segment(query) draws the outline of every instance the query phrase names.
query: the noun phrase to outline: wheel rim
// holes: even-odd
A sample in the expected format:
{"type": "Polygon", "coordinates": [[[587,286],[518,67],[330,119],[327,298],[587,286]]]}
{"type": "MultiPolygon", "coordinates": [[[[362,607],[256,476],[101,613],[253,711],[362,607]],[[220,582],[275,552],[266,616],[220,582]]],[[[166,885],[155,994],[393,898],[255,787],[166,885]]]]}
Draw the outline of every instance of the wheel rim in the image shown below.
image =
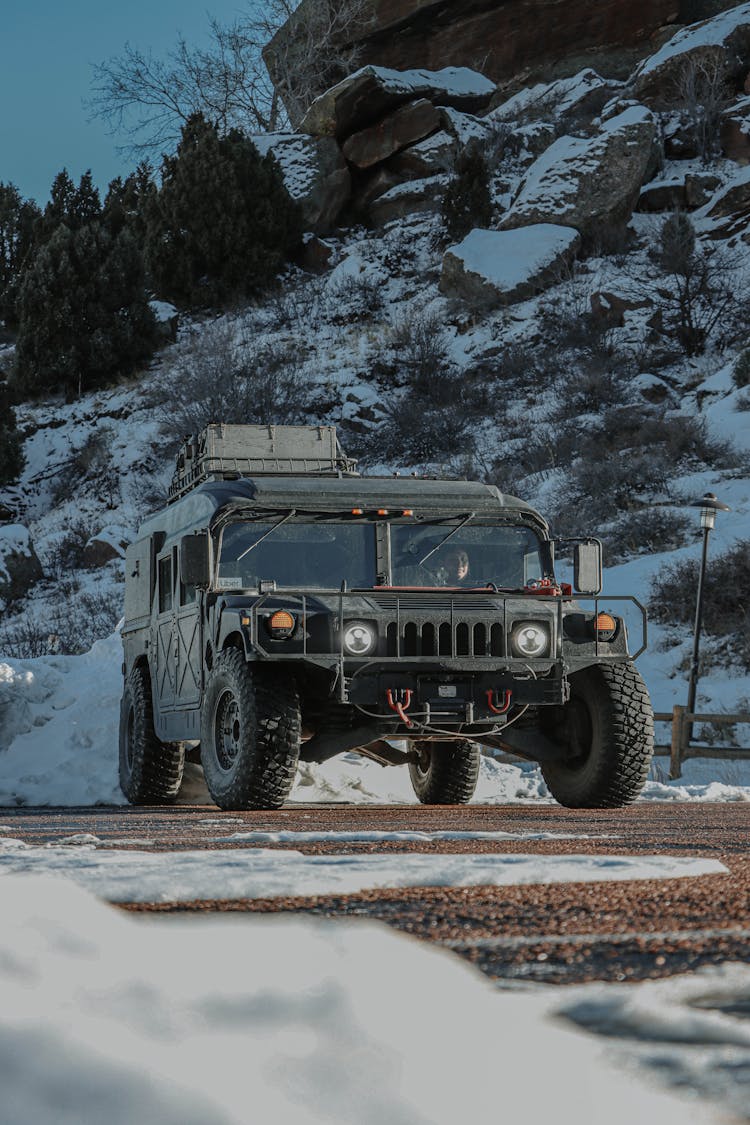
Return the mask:
{"type": "Polygon", "coordinates": [[[135,718],[135,707],[131,704],[128,711],[125,736],[125,758],[128,771],[132,772],[134,761],[135,718]]]}
{"type": "Polygon", "coordinates": [[[215,755],[218,763],[222,770],[227,771],[231,770],[235,763],[240,752],[242,737],[242,729],[238,702],[233,693],[227,689],[220,696],[216,706],[214,726],[214,741],[215,755]]]}
{"type": "Polygon", "coordinates": [[[426,778],[430,770],[432,759],[432,751],[428,743],[423,742],[418,744],[417,750],[419,757],[415,767],[416,771],[420,778],[426,778]]]}

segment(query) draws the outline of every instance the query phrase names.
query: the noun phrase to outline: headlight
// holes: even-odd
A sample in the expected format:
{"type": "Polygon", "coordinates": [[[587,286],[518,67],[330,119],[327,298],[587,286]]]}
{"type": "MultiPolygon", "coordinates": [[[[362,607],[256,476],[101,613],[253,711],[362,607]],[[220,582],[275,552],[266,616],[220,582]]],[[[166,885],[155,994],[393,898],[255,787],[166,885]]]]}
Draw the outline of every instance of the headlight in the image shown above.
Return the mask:
{"type": "Polygon", "coordinates": [[[367,656],[375,649],[377,638],[377,633],[371,625],[361,622],[351,622],[345,628],[343,641],[346,652],[355,656],[367,656]]]}
{"type": "Polygon", "coordinates": [[[511,633],[511,647],[516,655],[531,658],[540,657],[548,654],[550,642],[550,634],[548,626],[535,622],[524,622],[516,624],[511,633]]]}

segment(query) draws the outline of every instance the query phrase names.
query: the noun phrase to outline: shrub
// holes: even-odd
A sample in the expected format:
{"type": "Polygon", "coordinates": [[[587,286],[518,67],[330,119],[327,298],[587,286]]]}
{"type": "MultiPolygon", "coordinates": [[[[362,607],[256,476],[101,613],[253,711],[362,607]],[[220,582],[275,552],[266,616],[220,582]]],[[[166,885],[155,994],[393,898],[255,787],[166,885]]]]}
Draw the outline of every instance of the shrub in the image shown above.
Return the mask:
{"type": "Polygon", "coordinates": [[[615,564],[637,555],[674,550],[683,546],[687,543],[695,522],[683,514],[663,507],[649,507],[624,513],[604,537],[610,563],[615,564]]]}
{"type": "Polygon", "coordinates": [[[388,348],[396,386],[408,386],[412,391],[441,403],[451,402],[456,397],[456,383],[448,378],[451,368],[448,351],[449,342],[443,321],[435,313],[411,312],[406,315],[391,329],[388,348]]]}
{"type": "Polygon", "coordinates": [[[23,452],[21,437],[16,427],[16,420],[7,383],[0,381],[0,485],[12,482],[19,476],[23,468],[25,459],[23,452]]]}
{"type": "Polygon", "coordinates": [[[114,630],[121,615],[121,595],[117,593],[85,593],[78,593],[75,599],[58,605],[52,615],[41,620],[25,617],[13,625],[5,625],[0,632],[0,649],[12,659],[31,659],[47,655],[77,655],[87,652],[96,641],[110,635],[114,630]]]}
{"type": "MultiPolygon", "coordinates": [[[[719,636],[732,635],[736,633],[747,634],[750,612],[750,541],[742,541],[724,553],[709,560],[704,587],[704,626],[707,632],[719,636]]],[[[660,570],[653,582],[649,598],[649,612],[655,621],[672,625],[692,625],[694,620],[699,568],[699,560],[694,558],[667,565],[660,570]]]]}
{"type": "Polygon", "coordinates": [[[738,389],[750,386],[750,349],[746,349],[740,354],[735,363],[732,373],[732,377],[734,384],[738,389]]]}
{"type": "Polygon", "coordinates": [[[160,295],[186,306],[220,306],[262,291],[273,282],[286,258],[299,243],[303,226],[300,211],[287,192],[278,165],[271,154],[261,157],[251,140],[235,129],[222,136],[201,114],[194,114],[186,123],[175,155],[163,158],[161,191],[150,200],[147,229],[147,254],[150,271],[160,295]]]}
{"type": "Polygon", "coordinates": [[[180,354],[167,376],[162,378],[156,388],[157,405],[163,432],[174,440],[195,433],[211,422],[227,421],[237,424],[298,424],[309,420],[314,409],[308,379],[296,344],[264,344],[251,351],[239,341],[231,325],[221,321],[205,328],[180,354]]]}
{"type": "Polygon", "coordinates": [[[453,242],[461,241],[473,228],[489,227],[493,213],[488,166],[479,143],[472,140],[458,157],[455,168],[455,175],[447,186],[441,205],[441,213],[446,235],[453,242]]]}

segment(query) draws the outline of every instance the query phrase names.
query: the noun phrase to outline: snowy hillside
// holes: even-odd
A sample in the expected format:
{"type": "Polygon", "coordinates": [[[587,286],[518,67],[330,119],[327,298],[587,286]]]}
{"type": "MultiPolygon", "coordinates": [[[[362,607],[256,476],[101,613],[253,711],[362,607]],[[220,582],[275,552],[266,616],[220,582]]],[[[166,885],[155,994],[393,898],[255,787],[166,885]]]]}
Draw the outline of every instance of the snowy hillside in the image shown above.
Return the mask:
{"type": "MultiPolygon", "coordinates": [[[[320,273],[289,266],[279,291],[245,308],[211,318],[182,318],[177,338],[139,379],[74,400],[27,403],[17,409],[27,463],[19,483],[0,492],[9,516],[0,538],[25,527],[44,573],[23,595],[6,597],[0,628],[0,800],[43,800],[55,762],[38,760],[41,732],[66,731],[55,743],[61,782],[49,790],[63,803],[118,800],[113,764],[107,776],[81,764],[87,755],[112,754],[122,659],[114,629],[121,614],[124,550],[143,516],[162,502],[178,438],[212,420],[334,423],[348,452],[359,457],[366,472],[478,476],[526,499],[549,517],[554,533],[602,535],[610,554],[604,592],[649,601],[654,577],[665,565],[699,557],[698,518],[686,504],[711,490],[733,509],[718,519],[711,556],[750,539],[750,395],[737,371],[747,364],[750,170],[725,156],[675,155],[675,113],[639,103],[637,90],[672,58],[665,49],[624,88],[583,71],[583,77],[527,92],[480,118],[446,109],[462,136],[479,135],[490,157],[495,215],[492,228],[471,233],[471,259],[456,252],[463,273],[448,275],[444,228],[427,189],[402,214],[378,227],[354,226],[313,242],[327,261],[320,273]],[[680,211],[696,183],[702,193],[690,208],[699,255],[707,256],[721,307],[707,310],[700,347],[686,347],[677,328],[673,278],[653,259],[668,215],[680,211]],[[619,188],[596,180],[604,158],[623,180],[638,144],[645,183],[625,230],[611,206],[592,221],[602,191],[611,202],[619,188]],[[550,228],[543,244],[524,235],[530,225],[550,228]],[[29,769],[13,762],[23,752],[29,769]]],[[[689,629],[655,625],[640,665],[659,712],[685,700],[689,629]]],[[[719,641],[708,641],[698,708],[713,711],[748,710],[750,671],[719,641]]],[[[721,44],[749,5],[735,13],[679,42],[679,55],[698,43],[721,44]]],[[[737,781],[737,768],[714,765],[718,783],[737,781]]],[[[747,112],[740,98],[726,112],[747,112]]]]}

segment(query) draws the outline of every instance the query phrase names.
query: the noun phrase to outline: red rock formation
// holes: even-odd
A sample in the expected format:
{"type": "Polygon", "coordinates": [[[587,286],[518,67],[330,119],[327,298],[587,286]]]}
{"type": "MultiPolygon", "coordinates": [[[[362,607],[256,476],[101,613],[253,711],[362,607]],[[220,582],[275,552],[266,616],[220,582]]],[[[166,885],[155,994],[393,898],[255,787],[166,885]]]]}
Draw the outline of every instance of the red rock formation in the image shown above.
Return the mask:
{"type": "MultiPolygon", "coordinates": [[[[479,70],[500,84],[532,69],[536,73],[573,56],[580,60],[586,53],[611,48],[622,51],[640,48],[645,55],[652,35],[663,26],[676,20],[680,12],[680,0],[493,0],[372,0],[374,14],[360,42],[361,62],[400,69],[426,68],[435,71],[447,66],[467,66],[479,70]]],[[[294,15],[266,49],[265,56],[272,75],[274,52],[279,43],[293,37],[295,22],[294,15]]],[[[302,0],[301,11],[317,0],[302,0]]]]}

